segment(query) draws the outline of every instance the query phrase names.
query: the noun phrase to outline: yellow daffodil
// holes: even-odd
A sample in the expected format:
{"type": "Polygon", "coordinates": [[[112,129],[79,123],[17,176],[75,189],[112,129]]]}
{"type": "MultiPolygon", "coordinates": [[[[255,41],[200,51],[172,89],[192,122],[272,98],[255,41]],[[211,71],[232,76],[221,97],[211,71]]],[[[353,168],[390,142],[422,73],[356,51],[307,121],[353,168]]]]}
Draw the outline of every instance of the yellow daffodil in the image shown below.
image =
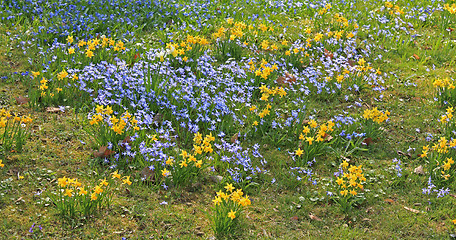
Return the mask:
{"type": "Polygon", "coordinates": [[[120,179],[121,179],[121,175],[119,174],[117,170],[115,172],[111,173],[113,179],[117,178],[120,179]]]}
{"type": "Polygon", "coordinates": [[[227,191],[231,192],[236,189],[231,185],[233,184],[228,184],[224,187],[227,191]]]}
{"type": "Polygon", "coordinates": [[[103,190],[100,186],[96,186],[94,190],[94,191],[96,194],[100,194],[104,191],[103,190]]]}
{"type": "Polygon", "coordinates": [[[124,184],[131,185],[132,183],[130,180],[130,176],[125,176],[123,180],[122,178],[122,183],[124,184]]]}
{"type": "Polygon", "coordinates": [[[67,43],[71,43],[69,44],[73,43],[74,39],[73,36],[68,36],[66,40],[67,40],[67,43]]]}
{"type": "Polygon", "coordinates": [[[296,155],[300,157],[304,152],[304,151],[299,148],[298,148],[295,153],[296,155]]]}
{"type": "Polygon", "coordinates": [[[202,164],[202,160],[200,160],[196,162],[195,165],[197,168],[201,168],[202,164]]]}
{"type": "Polygon", "coordinates": [[[171,174],[170,173],[167,169],[163,169],[161,172],[163,177],[167,177],[171,174]]]}
{"type": "Polygon", "coordinates": [[[108,181],[107,183],[106,179],[102,179],[104,180],[101,180],[100,186],[104,185],[102,186],[108,186],[108,181]]]}
{"type": "Polygon", "coordinates": [[[215,206],[216,204],[216,206],[222,202],[222,200],[220,196],[216,196],[214,200],[212,200],[214,204],[215,206]]]}
{"type": "Polygon", "coordinates": [[[97,196],[95,192],[91,194],[91,200],[93,201],[97,200],[98,197],[97,196]]]}
{"type": "Polygon", "coordinates": [[[231,218],[232,221],[236,216],[235,215],[236,211],[231,210],[228,214],[228,217],[231,218]]]}
{"type": "Polygon", "coordinates": [[[65,189],[65,194],[63,194],[69,197],[72,197],[72,194],[73,190],[71,189],[65,189]]]}
{"type": "Polygon", "coordinates": [[[79,195],[86,195],[87,193],[87,191],[83,188],[85,187],[81,187],[79,190],[78,196],[79,195]]]}

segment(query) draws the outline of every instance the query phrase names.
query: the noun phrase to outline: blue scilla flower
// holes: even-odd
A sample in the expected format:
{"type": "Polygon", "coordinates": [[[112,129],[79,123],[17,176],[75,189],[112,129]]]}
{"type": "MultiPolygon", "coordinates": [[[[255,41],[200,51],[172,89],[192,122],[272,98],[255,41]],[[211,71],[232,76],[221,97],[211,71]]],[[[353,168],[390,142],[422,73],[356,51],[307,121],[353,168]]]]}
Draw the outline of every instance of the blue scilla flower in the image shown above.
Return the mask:
{"type": "Polygon", "coordinates": [[[438,190],[437,194],[437,198],[443,197],[449,194],[450,190],[449,188],[443,189],[445,188],[442,188],[438,190]]]}

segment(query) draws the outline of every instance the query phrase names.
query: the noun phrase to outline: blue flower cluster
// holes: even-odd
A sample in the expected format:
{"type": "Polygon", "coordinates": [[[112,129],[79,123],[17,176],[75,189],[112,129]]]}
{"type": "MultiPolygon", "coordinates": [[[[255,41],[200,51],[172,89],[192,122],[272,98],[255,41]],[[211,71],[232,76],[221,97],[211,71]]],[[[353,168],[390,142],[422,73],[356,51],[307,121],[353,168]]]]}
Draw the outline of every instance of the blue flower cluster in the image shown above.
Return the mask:
{"type": "Polygon", "coordinates": [[[428,180],[428,185],[427,187],[422,189],[422,193],[425,194],[429,195],[434,192],[437,193],[437,198],[440,198],[445,196],[449,194],[451,189],[447,188],[436,189],[436,187],[432,182],[432,180],[430,176],[428,180]]]}
{"type": "Polygon", "coordinates": [[[397,176],[399,177],[403,176],[402,175],[401,160],[396,158],[395,158],[391,161],[396,164],[395,165],[394,167],[396,171],[397,176]]]}
{"type": "Polygon", "coordinates": [[[216,152],[219,157],[221,162],[228,163],[229,167],[227,171],[230,175],[233,181],[244,184],[245,185],[252,181],[257,175],[265,172],[264,168],[267,162],[266,161],[259,151],[260,146],[257,144],[253,145],[252,149],[244,148],[240,145],[239,141],[234,143],[228,143],[222,139],[220,144],[214,144],[216,152]]]}

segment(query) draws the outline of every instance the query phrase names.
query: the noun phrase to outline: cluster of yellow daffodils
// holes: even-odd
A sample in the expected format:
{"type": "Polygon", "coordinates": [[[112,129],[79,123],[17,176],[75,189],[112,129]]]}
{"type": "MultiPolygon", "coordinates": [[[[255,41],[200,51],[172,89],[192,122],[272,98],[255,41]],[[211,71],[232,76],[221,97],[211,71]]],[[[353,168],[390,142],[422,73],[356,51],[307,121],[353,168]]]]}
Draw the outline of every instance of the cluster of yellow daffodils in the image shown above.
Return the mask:
{"type": "Polygon", "coordinates": [[[433,83],[433,85],[436,90],[437,95],[439,103],[443,106],[450,102],[451,106],[455,104],[455,89],[456,87],[453,79],[447,78],[443,78],[445,79],[435,79],[433,83]]]}
{"type": "Polygon", "coordinates": [[[304,122],[302,126],[302,132],[298,132],[299,136],[299,148],[294,151],[294,156],[297,156],[297,158],[292,157],[302,166],[306,164],[313,159],[318,156],[324,154],[325,150],[325,145],[330,143],[332,137],[328,134],[334,131],[334,122],[330,120],[320,125],[313,119],[304,122]]]}
{"type": "MultiPolygon", "coordinates": [[[[81,182],[80,182],[75,178],[71,178],[63,177],[58,179],[58,186],[62,189],[63,195],[67,197],[84,196],[90,196],[91,201],[97,200],[102,193],[106,190],[110,183],[105,179],[100,179],[100,183],[95,186],[88,191],[81,182]]],[[[126,176],[122,177],[116,170],[115,172],[111,173],[112,179],[119,179],[124,184],[131,185],[130,176],[126,176]]]]}
{"type": "Polygon", "coordinates": [[[322,15],[328,12],[332,7],[332,5],[328,3],[328,4],[325,5],[325,7],[321,8],[318,12],[319,15],[322,15]]]}
{"type": "Polygon", "coordinates": [[[334,20],[335,18],[336,22],[341,23],[346,27],[348,27],[349,26],[348,19],[347,19],[340,14],[338,13],[337,12],[334,16],[334,20]]]}
{"type": "Polygon", "coordinates": [[[46,94],[45,90],[49,89],[48,88],[48,84],[47,86],[48,80],[43,77],[41,81],[40,82],[41,85],[39,87],[41,91],[41,95],[42,97],[46,96],[46,94]]]}
{"type": "Polygon", "coordinates": [[[279,95],[280,97],[281,98],[287,94],[283,87],[277,87],[271,88],[271,89],[264,85],[263,84],[260,88],[259,86],[260,91],[262,94],[260,100],[264,101],[268,101],[269,97],[272,96],[279,95]]]}
{"type": "Polygon", "coordinates": [[[248,195],[244,196],[242,189],[239,189],[235,190],[235,188],[231,185],[233,184],[227,184],[224,188],[228,191],[224,192],[221,190],[218,192],[213,201],[214,205],[216,205],[221,204],[224,200],[227,201],[231,201],[242,206],[247,206],[251,205],[251,202],[248,195]]]}
{"type": "Polygon", "coordinates": [[[211,153],[213,152],[213,148],[212,147],[211,142],[215,141],[215,137],[212,136],[212,133],[211,133],[203,138],[201,133],[197,132],[198,133],[195,133],[193,140],[194,142],[193,149],[196,155],[199,155],[205,153],[211,153]]]}
{"type": "Polygon", "coordinates": [[[104,107],[100,105],[96,105],[96,114],[92,115],[90,125],[97,125],[105,119],[105,120],[111,124],[111,128],[116,134],[120,135],[124,133],[127,128],[131,127],[135,130],[139,130],[139,127],[137,125],[138,121],[127,111],[118,117],[114,116],[112,108],[109,106],[104,107]]]}
{"type": "Polygon", "coordinates": [[[27,124],[31,123],[33,121],[31,117],[29,116],[23,116],[21,117],[17,115],[12,115],[11,112],[3,108],[1,108],[0,111],[0,128],[6,128],[8,124],[8,121],[11,121],[13,125],[15,123],[27,124]]]}
{"type": "Polygon", "coordinates": [[[350,71],[346,69],[344,69],[340,74],[336,75],[333,78],[329,76],[325,77],[325,81],[327,82],[331,82],[334,78],[335,79],[337,83],[341,83],[345,81],[345,80],[348,76],[350,73],[350,71]]]}
{"type": "Polygon", "coordinates": [[[231,219],[232,221],[235,217],[236,219],[236,214],[239,210],[239,206],[245,207],[251,205],[251,201],[247,195],[244,196],[242,189],[237,189],[237,190],[231,185],[233,184],[227,184],[225,187],[226,191],[227,192],[225,192],[221,190],[217,192],[215,197],[212,201],[216,207],[229,208],[230,211],[228,212],[227,217],[231,219]]]}
{"type": "MultiPolygon", "coordinates": [[[[310,56],[305,50],[305,48],[300,47],[298,48],[291,48],[290,50],[286,50],[285,53],[286,56],[290,56],[293,52],[293,54],[304,53],[305,58],[306,57],[310,56]]],[[[313,39],[309,38],[307,40],[307,47],[311,47],[311,44],[312,40],[313,39]]],[[[301,63],[303,63],[302,60],[301,63]]]]}
{"type": "Polygon", "coordinates": [[[368,120],[370,119],[376,123],[381,123],[387,120],[390,113],[389,111],[381,112],[376,107],[371,110],[367,109],[366,109],[363,114],[364,119],[368,120]]]}
{"type": "Polygon", "coordinates": [[[242,189],[235,189],[232,184],[228,184],[224,187],[227,191],[222,191],[216,192],[216,195],[212,201],[214,205],[212,209],[213,211],[213,229],[216,235],[221,236],[216,238],[222,238],[222,236],[226,236],[227,233],[231,232],[237,228],[242,220],[240,217],[244,208],[251,205],[251,201],[247,195],[245,195],[242,189]]]}
{"type": "Polygon", "coordinates": [[[122,184],[131,185],[130,176],[122,176],[116,171],[111,174],[111,178],[100,179],[96,185],[87,185],[85,186],[75,178],[70,178],[64,177],[58,178],[57,182],[59,189],[57,194],[50,195],[56,207],[60,214],[69,217],[75,217],[80,214],[87,216],[91,215],[100,208],[111,205],[114,192],[118,189],[117,184],[122,184]]]}
{"type": "Polygon", "coordinates": [[[66,70],[63,70],[57,74],[57,78],[58,80],[62,80],[67,77],[68,77],[69,74],[68,73],[66,70]]]}
{"type": "MultiPolygon", "coordinates": [[[[205,45],[209,45],[209,41],[205,38],[200,36],[194,36],[188,35],[186,41],[187,43],[192,44],[197,44],[205,46],[205,45]]],[[[190,48],[186,50],[191,50],[191,48],[190,48]]],[[[183,45],[181,42],[181,46],[183,45]]]]}
{"type": "MultiPolygon", "coordinates": [[[[287,94],[283,87],[279,87],[269,88],[264,85],[263,85],[259,88],[262,94],[260,100],[268,102],[269,97],[277,95],[281,98],[287,94]]],[[[268,103],[263,110],[261,110],[258,114],[259,118],[263,118],[269,115],[272,107],[270,103],[268,103]]],[[[256,112],[258,106],[254,105],[248,109],[252,112],[256,112]]],[[[258,125],[258,123],[256,120],[253,125],[258,125]]]]}
{"type": "Polygon", "coordinates": [[[449,79],[450,78],[446,78],[444,79],[438,79],[434,80],[433,85],[436,88],[441,88],[446,89],[444,88],[451,89],[455,89],[454,81],[449,79]]]}
{"type": "MultiPolygon", "coordinates": [[[[64,195],[69,197],[73,197],[74,195],[75,190],[79,190],[79,194],[77,195],[85,195],[88,193],[84,188],[82,185],[82,183],[78,182],[77,179],[73,178],[73,179],[65,177],[63,177],[58,179],[58,186],[64,189],[64,195]]],[[[100,193],[104,190],[97,190],[98,193],[100,193]]],[[[96,200],[96,196],[95,196],[93,200],[96,200]]],[[[95,195],[95,190],[94,193],[95,195]]]]}
{"type": "Polygon", "coordinates": [[[449,149],[456,147],[456,139],[447,140],[446,137],[441,137],[437,143],[433,143],[435,144],[431,147],[428,146],[430,145],[423,146],[422,154],[420,156],[423,158],[428,156],[428,154],[434,151],[435,151],[440,154],[440,153],[445,154],[449,152],[449,149]]]}
{"type": "Polygon", "coordinates": [[[341,165],[342,170],[343,170],[339,177],[337,177],[336,182],[338,186],[339,190],[339,194],[344,197],[351,195],[352,196],[356,196],[359,190],[363,190],[363,184],[365,183],[366,179],[363,173],[362,169],[362,165],[357,166],[353,165],[349,165],[345,160],[341,165]]]}
{"type": "Polygon", "coordinates": [[[449,171],[454,163],[454,160],[451,158],[446,158],[441,167],[442,171],[441,169],[441,177],[445,179],[446,180],[447,180],[452,176],[449,173],[449,171]]]}
{"type": "Polygon", "coordinates": [[[446,4],[444,5],[444,9],[451,13],[451,14],[455,14],[456,12],[456,5],[454,2],[453,4],[449,5],[451,4],[446,4]]]}
{"type": "Polygon", "coordinates": [[[357,63],[358,63],[357,67],[356,69],[360,72],[366,72],[372,70],[373,70],[373,69],[368,62],[366,65],[366,60],[365,62],[364,58],[360,58],[357,63]]]}
{"type": "Polygon", "coordinates": [[[392,14],[396,14],[394,13],[401,15],[399,14],[404,14],[404,12],[400,7],[399,5],[395,5],[392,3],[388,1],[386,3],[385,1],[385,6],[388,11],[389,9],[389,13],[392,14]]]}
{"type": "Polygon", "coordinates": [[[252,60],[248,63],[250,67],[249,68],[251,71],[255,73],[255,76],[259,76],[264,79],[266,80],[274,71],[278,69],[278,67],[276,64],[272,65],[269,64],[266,60],[262,59],[259,67],[255,70],[255,68],[254,64],[252,60]]]}
{"type": "Polygon", "coordinates": [[[436,174],[440,172],[440,176],[443,180],[447,180],[451,177],[454,172],[453,166],[454,162],[453,157],[451,157],[453,153],[450,153],[451,149],[453,149],[453,152],[456,145],[456,139],[447,140],[446,137],[440,137],[438,141],[431,147],[428,145],[423,146],[422,152],[419,156],[422,158],[427,158],[430,163],[431,168],[430,171],[432,174],[436,174]]]}
{"type": "MultiPolygon", "coordinates": [[[[40,85],[37,87],[40,89],[41,93],[40,92],[41,97],[43,97],[50,96],[51,98],[55,96],[55,92],[60,93],[63,89],[60,87],[56,87],[51,85],[51,89],[49,86],[50,81],[44,77],[40,80],[40,85]]],[[[57,80],[61,81],[65,81],[65,79],[75,80],[79,79],[76,73],[70,76],[68,72],[65,70],[60,71],[62,72],[57,73],[57,80]]],[[[32,70],[32,76],[30,77],[34,78],[38,77],[40,74],[40,72],[33,72],[32,70]]]]}
{"type": "Polygon", "coordinates": [[[228,24],[232,25],[234,22],[234,26],[231,28],[224,28],[223,26],[218,29],[217,32],[213,33],[212,36],[215,40],[222,39],[228,35],[230,40],[232,41],[236,39],[236,38],[240,38],[244,36],[244,31],[247,27],[247,25],[243,22],[235,22],[235,24],[233,18],[229,18],[226,20],[228,24]]]}
{"type": "Polygon", "coordinates": [[[453,113],[454,111],[453,107],[448,107],[445,114],[441,116],[440,121],[443,124],[450,122],[450,121],[453,117],[453,113]]]}
{"type": "MultiPolygon", "coordinates": [[[[194,141],[193,148],[193,154],[190,153],[182,149],[179,155],[181,160],[176,167],[181,168],[179,169],[190,167],[188,166],[193,166],[199,169],[203,166],[203,160],[197,158],[202,158],[204,154],[211,153],[213,152],[213,148],[211,142],[215,141],[215,137],[211,133],[207,135],[203,138],[203,135],[198,132],[194,134],[193,143],[194,141]]],[[[172,169],[174,166],[176,159],[170,156],[166,162],[165,161],[166,166],[172,169]]],[[[166,168],[160,171],[163,177],[167,177],[171,175],[171,172],[166,168]]]]}
{"type": "Polygon", "coordinates": [[[182,41],[179,44],[178,42],[174,43],[171,42],[166,44],[166,46],[165,51],[160,52],[157,56],[158,56],[160,61],[164,61],[165,56],[169,54],[175,57],[180,56],[178,55],[184,56],[182,59],[184,62],[188,62],[188,57],[183,55],[185,55],[186,51],[190,51],[196,47],[194,46],[204,46],[209,45],[209,41],[206,38],[198,36],[187,35],[186,39],[182,41]]]}
{"type": "MultiPolygon", "coordinates": [[[[269,27],[262,23],[258,25],[258,28],[261,32],[274,31],[274,28],[271,26],[269,26],[269,27]]],[[[249,29],[250,31],[251,27],[249,24],[249,29]]],[[[256,30],[255,32],[255,36],[257,34],[256,30]]]]}
{"type": "Polygon", "coordinates": [[[30,123],[34,120],[29,116],[19,116],[15,114],[14,115],[9,111],[3,108],[0,108],[0,136],[2,136],[0,139],[0,144],[3,148],[2,147],[2,151],[15,151],[20,152],[26,141],[29,137],[30,133],[27,129],[31,127],[30,123]]]}
{"type": "MultiPolygon", "coordinates": [[[[86,41],[82,39],[78,42],[77,46],[80,48],[86,47],[84,53],[85,54],[87,58],[91,58],[94,56],[94,52],[96,49],[103,48],[112,47],[113,52],[114,51],[119,51],[126,50],[126,48],[121,40],[117,41],[117,42],[111,38],[107,38],[103,36],[102,35],[101,40],[97,38],[90,39],[86,41]]],[[[68,47],[68,54],[71,55],[75,53],[75,51],[74,47],[70,47],[69,49],[68,47]]],[[[67,43],[73,43],[74,39],[72,36],[68,36],[67,41],[67,43]]]]}
{"type": "MultiPolygon", "coordinates": [[[[306,142],[309,146],[313,144],[314,141],[319,142],[323,142],[327,136],[329,132],[330,132],[334,131],[333,127],[335,126],[334,122],[328,120],[325,124],[321,124],[319,127],[317,122],[313,119],[311,119],[303,129],[301,133],[300,134],[299,139],[306,142]]],[[[296,155],[300,157],[304,152],[305,151],[300,148],[298,148],[295,152],[296,155]]]]}
{"type": "MultiPolygon", "coordinates": [[[[177,57],[179,55],[184,55],[185,53],[185,49],[183,48],[179,48],[179,44],[177,43],[167,43],[166,48],[169,53],[174,57],[177,57]]],[[[185,44],[181,44],[190,48],[191,48],[191,46],[186,44],[183,42],[185,44]]],[[[160,59],[161,61],[163,60],[161,59],[160,59]]]]}

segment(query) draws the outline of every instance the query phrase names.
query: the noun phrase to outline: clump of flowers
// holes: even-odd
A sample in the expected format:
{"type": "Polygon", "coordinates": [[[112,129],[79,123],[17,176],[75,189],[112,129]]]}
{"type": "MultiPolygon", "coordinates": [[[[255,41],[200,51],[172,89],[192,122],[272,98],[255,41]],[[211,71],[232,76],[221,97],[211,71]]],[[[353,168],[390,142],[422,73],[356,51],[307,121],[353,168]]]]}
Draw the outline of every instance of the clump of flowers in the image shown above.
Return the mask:
{"type": "Polygon", "coordinates": [[[18,152],[22,151],[23,146],[25,145],[26,141],[30,136],[30,124],[34,120],[29,116],[22,116],[14,115],[9,111],[1,107],[0,112],[0,146],[4,152],[8,152],[14,150],[18,152]]]}
{"type": "Polygon", "coordinates": [[[302,128],[300,123],[303,118],[305,106],[301,105],[303,103],[295,100],[294,105],[294,109],[289,109],[286,112],[283,108],[292,97],[289,96],[284,87],[267,87],[266,85],[262,85],[259,89],[261,94],[257,103],[257,104],[250,105],[249,110],[251,114],[249,120],[250,129],[249,127],[247,132],[255,137],[259,137],[267,140],[272,144],[279,147],[296,141],[297,139],[297,134],[302,128]]]}
{"type": "Polygon", "coordinates": [[[397,177],[402,177],[402,168],[401,166],[402,164],[400,159],[395,158],[391,161],[395,164],[394,167],[394,168],[396,172],[397,177]]]}
{"type": "Polygon", "coordinates": [[[58,189],[57,193],[49,194],[55,206],[60,215],[64,217],[73,218],[80,216],[88,216],[93,214],[98,210],[104,207],[108,207],[111,205],[113,196],[119,183],[124,184],[131,185],[132,183],[129,176],[122,177],[117,171],[111,173],[111,178],[100,179],[98,184],[92,185],[84,185],[77,180],[79,179],[63,177],[58,179],[58,189]]]}
{"type": "Polygon", "coordinates": [[[267,172],[264,168],[267,162],[261,154],[259,150],[259,144],[255,144],[250,148],[244,148],[239,141],[232,143],[227,142],[221,138],[220,144],[214,143],[215,153],[211,162],[214,170],[220,175],[229,177],[233,181],[239,186],[245,190],[250,186],[253,186],[261,176],[260,174],[267,172]],[[255,163],[259,161],[259,165],[255,163]]]}
{"type": "Polygon", "coordinates": [[[323,8],[319,9],[318,12],[319,15],[323,15],[327,13],[332,7],[332,5],[330,4],[326,4],[323,8]]]}
{"type": "Polygon", "coordinates": [[[353,165],[349,165],[348,161],[344,161],[341,165],[339,171],[334,174],[335,178],[336,178],[335,182],[333,199],[339,206],[342,212],[347,213],[352,207],[356,205],[362,200],[364,200],[364,195],[359,192],[363,191],[366,180],[362,169],[362,165],[357,166],[353,165]]]}
{"type": "Polygon", "coordinates": [[[427,182],[427,187],[422,189],[422,193],[425,194],[430,195],[434,193],[437,193],[437,198],[441,198],[449,194],[450,192],[450,190],[447,186],[446,188],[444,187],[438,188],[432,181],[432,177],[430,176],[427,182]]]}
{"type": "Polygon", "coordinates": [[[227,184],[224,188],[227,190],[225,192],[221,190],[217,192],[215,198],[212,200],[214,204],[213,208],[212,223],[212,227],[218,240],[219,239],[228,236],[234,232],[239,228],[242,221],[241,216],[243,211],[245,207],[251,205],[251,201],[247,195],[244,196],[244,193],[241,188],[236,190],[231,184],[227,184]]]}
{"type": "Polygon", "coordinates": [[[357,65],[355,68],[353,73],[351,75],[348,70],[344,70],[344,73],[347,79],[348,77],[348,82],[352,84],[353,90],[357,91],[361,91],[368,88],[378,86],[379,82],[379,77],[382,73],[379,69],[375,69],[368,63],[363,59],[365,58],[361,58],[357,61],[357,65]]]}
{"type": "Polygon", "coordinates": [[[454,156],[454,147],[456,147],[456,139],[447,140],[446,137],[441,137],[431,148],[429,145],[423,146],[422,153],[420,157],[426,160],[430,174],[430,177],[434,180],[437,187],[447,186],[453,182],[455,178],[455,172],[453,156],[454,156]]]}
{"type": "Polygon", "coordinates": [[[227,23],[229,24],[228,28],[221,26],[216,32],[211,35],[215,41],[215,58],[224,63],[230,57],[237,60],[240,60],[242,56],[242,49],[240,42],[243,41],[245,42],[242,45],[247,46],[248,43],[244,41],[245,39],[244,32],[247,26],[244,22],[236,22],[235,24],[232,18],[228,18],[227,23]]]}
{"type": "MultiPolygon", "coordinates": [[[[284,174],[283,184],[290,189],[296,189],[303,185],[306,181],[310,183],[315,186],[316,184],[317,186],[317,181],[315,177],[315,173],[313,171],[311,167],[316,162],[315,158],[314,160],[307,162],[307,166],[295,167],[290,167],[288,174],[284,174]]],[[[294,159],[294,156],[291,157],[294,159]]]]}
{"type": "MultiPolygon", "coordinates": [[[[36,106],[40,105],[45,106],[57,105],[66,104],[73,104],[77,103],[77,100],[82,100],[76,84],[78,77],[77,73],[70,74],[66,69],[63,69],[58,72],[54,73],[47,73],[44,69],[43,72],[38,71],[36,72],[32,71],[31,78],[35,85],[36,83],[38,87],[30,89],[31,104],[36,106]],[[43,75],[40,80],[37,76],[43,75]]],[[[62,66],[54,66],[59,68],[62,66]]]]}
{"type": "Polygon", "coordinates": [[[195,178],[199,176],[204,165],[203,159],[209,154],[213,153],[213,148],[211,142],[215,141],[215,137],[213,137],[211,133],[203,138],[203,135],[198,132],[194,134],[193,142],[194,142],[192,151],[190,153],[184,150],[181,150],[179,155],[175,157],[170,156],[165,162],[164,166],[157,166],[156,169],[160,169],[161,174],[166,180],[169,176],[171,178],[174,185],[179,187],[187,185],[193,182],[195,178]]]}
{"type": "Polygon", "coordinates": [[[89,123],[89,127],[88,132],[100,146],[112,145],[113,151],[116,151],[120,146],[120,142],[125,140],[128,136],[133,136],[134,132],[139,130],[138,122],[134,116],[133,116],[127,111],[121,114],[116,115],[110,106],[105,107],[101,105],[96,105],[96,113],[91,115],[89,123]]]}
{"type": "MultiPolygon", "coordinates": [[[[293,65],[291,66],[295,67],[300,70],[304,69],[307,62],[308,63],[309,62],[309,58],[310,54],[305,51],[307,49],[300,47],[290,47],[289,50],[286,50],[283,57],[288,65],[293,65]]],[[[284,40],[281,44],[284,46],[288,46],[288,41],[284,40]]],[[[313,40],[309,38],[307,43],[307,47],[311,46],[310,42],[313,40]]]]}
{"type": "Polygon", "coordinates": [[[317,156],[324,154],[325,147],[332,138],[329,134],[334,131],[334,122],[330,120],[323,124],[318,125],[318,123],[313,119],[309,120],[305,126],[299,136],[300,143],[300,147],[294,152],[297,161],[303,166],[317,156]]]}
{"type": "Polygon", "coordinates": [[[203,55],[209,44],[209,41],[205,37],[194,35],[187,35],[184,41],[172,43],[172,42],[167,43],[165,49],[158,52],[154,56],[161,62],[165,62],[165,59],[169,60],[171,66],[177,68],[183,65],[189,66],[196,70],[197,63],[197,59],[203,55]]]}
{"type": "Polygon", "coordinates": [[[440,105],[443,106],[447,104],[452,104],[453,106],[456,102],[456,92],[455,88],[454,80],[449,78],[446,78],[442,79],[438,79],[434,80],[433,85],[436,90],[436,96],[440,105]]]}
{"type": "Polygon", "coordinates": [[[449,5],[451,4],[446,4],[444,5],[444,9],[446,10],[451,14],[455,14],[456,12],[456,5],[454,2],[453,4],[449,5]]]}
{"type": "Polygon", "coordinates": [[[406,182],[407,174],[404,174],[403,171],[404,170],[403,168],[401,159],[394,158],[392,161],[393,165],[390,167],[392,174],[394,174],[391,179],[392,181],[391,186],[396,187],[402,186],[407,183],[406,182]]]}
{"type": "MultiPolygon", "coordinates": [[[[77,42],[77,46],[70,46],[67,50],[69,56],[76,55],[76,57],[81,56],[85,56],[85,58],[92,60],[95,56],[98,60],[103,59],[106,55],[105,51],[101,51],[104,50],[108,51],[111,50],[117,52],[125,51],[126,49],[123,41],[119,40],[117,42],[113,39],[102,36],[100,40],[99,38],[90,39],[86,41],[81,39],[77,42]],[[97,50],[100,53],[96,54],[97,50]]],[[[68,44],[72,44],[74,40],[73,36],[68,36],[67,41],[68,44]]]]}
{"type": "Polygon", "coordinates": [[[359,133],[359,127],[358,120],[350,116],[338,115],[332,119],[335,125],[334,131],[331,135],[335,138],[331,142],[329,149],[335,154],[336,158],[342,161],[353,154],[358,151],[366,151],[366,149],[362,147],[365,137],[365,133],[359,133]]]}
{"type": "Polygon", "coordinates": [[[87,101],[91,98],[90,94],[85,94],[79,90],[86,87],[98,89],[98,80],[87,85],[78,81],[78,67],[94,64],[98,64],[102,61],[107,62],[113,62],[119,56],[126,57],[127,54],[136,54],[130,58],[133,60],[126,60],[130,63],[134,62],[140,56],[138,51],[129,51],[122,40],[115,40],[101,35],[91,39],[77,39],[71,35],[66,38],[66,43],[55,43],[56,47],[52,49],[53,56],[52,60],[48,62],[41,71],[32,71],[30,89],[30,103],[35,106],[39,105],[43,106],[62,105],[82,106],[82,103],[87,101]]]}
{"type": "Polygon", "coordinates": [[[399,5],[395,5],[391,2],[387,1],[386,3],[385,1],[385,7],[387,11],[388,9],[389,14],[394,15],[394,14],[399,15],[404,14],[404,12],[400,7],[399,5]]]}
{"type": "MultiPolygon", "coordinates": [[[[270,115],[273,117],[275,115],[271,115],[271,113],[272,105],[270,104],[271,100],[270,98],[272,98],[277,95],[281,98],[285,96],[286,96],[287,92],[281,87],[276,87],[271,89],[264,85],[260,86],[262,87],[259,87],[261,95],[260,102],[261,106],[254,105],[249,108],[250,111],[254,113],[259,117],[258,121],[256,120],[251,124],[254,126],[258,126],[258,125],[262,126],[264,124],[264,120],[270,115]]],[[[260,127],[260,131],[264,128],[260,127]]]]}
{"type": "Polygon", "coordinates": [[[446,113],[441,116],[439,120],[439,121],[443,126],[445,134],[446,137],[450,137],[454,135],[455,134],[456,126],[456,122],[454,121],[453,114],[454,110],[453,107],[449,107],[446,109],[446,113]]]}
{"type": "Polygon", "coordinates": [[[33,223],[29,230],[29,232],[32,236],[33,239],[42,239],[44,237],[43,234],[43,229],[41,225],[36,225],[36,223],[33,223]]]}
{"type": "Polygon", "coordinates": [[[370,109],[366,109],[363,114],[363,119],[362,123],[364,127],[364,132],[366,133],[365,137],[367,138],[371,138],[371,140],[376,139],[381,135],[379,134],[383,131],[380,128],[382,123],[388,120],[390,113],[389,111],[382,112],[375,107],[376,108],[370,109]]]}
{"type": "MultiPolygon", "coordinates": [[[[278,71],[278,64],[272,64],[264,59],[263,59],[258,63],[254,63],[256,62],[252,59],[249,60],[248,65],[249,66],[248,70],[252,75],[252,76],[255,80],[255,86],[259,86],[263,83],[273,83],[272,79],[275,79],[271,76],[278,71]],[[256,67],[255,66],[256,64],[260,65],[256,67]]],[[[265,86],[261,86],[262,88],[265,86]]]]}
{"type": "MultiPolygon", "coordinates": [[[[60,98],[60,99],[64,97],[64,91],[63,91],[65,87],[62,87],[65,85],[69,82],[68,79],[74,79],[75,76],[70,76],[68,72],[64,69],[56,75],[57,81],[54,81],[47,79],[44,77],[40,80],[40,84],[38,87],[40,91],[41,102],[50,103],[57,101],[55,100],[60,98]]],[[[32,75],[35,76],[35,74],[32,75]]]]}

